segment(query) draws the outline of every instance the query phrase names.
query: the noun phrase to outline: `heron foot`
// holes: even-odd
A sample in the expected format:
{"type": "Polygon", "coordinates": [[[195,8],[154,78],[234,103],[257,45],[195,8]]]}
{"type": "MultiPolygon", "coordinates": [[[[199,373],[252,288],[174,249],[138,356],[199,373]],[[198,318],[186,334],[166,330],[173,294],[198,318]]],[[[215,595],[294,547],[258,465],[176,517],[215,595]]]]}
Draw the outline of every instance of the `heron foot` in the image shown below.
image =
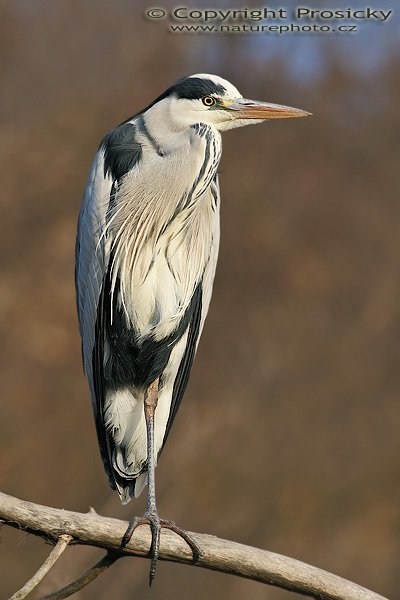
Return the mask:
{"type": "Polygon", "coordinates": [[[135,517],[130,521],[127,529],[122,539],[121,546],[123,548],[128,544],[136,528],[141,525],[146,524],[150,526],[152,537],[152,541],[149,553],[151,556],[151,563],[149,577],[149,581],[150,587],[154,581],[159,551],[161,528],[167,528],[174,532],[182,538],[188,545],[192,551],[193,557],[193,562],[196,562],[203,554],[202,550],[187,531],[179,527],[175,522],[163,519],[160,519],[157,512],[151,512],[147,511],[142,517],[135,517]]]}

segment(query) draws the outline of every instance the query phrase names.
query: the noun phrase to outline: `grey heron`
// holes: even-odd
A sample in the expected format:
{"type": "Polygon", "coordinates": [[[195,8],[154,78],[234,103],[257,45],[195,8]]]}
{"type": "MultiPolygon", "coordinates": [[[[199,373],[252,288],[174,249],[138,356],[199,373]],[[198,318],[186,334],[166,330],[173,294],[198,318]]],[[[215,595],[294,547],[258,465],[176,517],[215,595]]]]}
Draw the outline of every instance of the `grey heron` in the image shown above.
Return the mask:
{"type": "Polygon", "coordinates": [[[84,366],[90,389],[100,450],[111,488],[116,489],[123,504],[137,497],[148,483],[147,508],[144,517],[132,519],[123,540],[126,545],[137,525],[150,524],[152,534],[150,584],[154,578],[162,527],[168,527],[183,537],[193,550],[194,559],[201,552],[192,538],[174,523],[159,518],[156,504],[155,483],[155,466],[166,441],[184,393],[211,298],[219,244],[219,208],[220,198],[217,172],[221,154],[221,131],[274,118],[302,117],[310,114],[296,108],[244,99],[233,85],[221,77],[207,74],[197,74],[180,80],[169,88],[144,109],[112,130],[101,142],[90,173],[79,218],[76,251],[76,276],[77,302],[84,366]]]}

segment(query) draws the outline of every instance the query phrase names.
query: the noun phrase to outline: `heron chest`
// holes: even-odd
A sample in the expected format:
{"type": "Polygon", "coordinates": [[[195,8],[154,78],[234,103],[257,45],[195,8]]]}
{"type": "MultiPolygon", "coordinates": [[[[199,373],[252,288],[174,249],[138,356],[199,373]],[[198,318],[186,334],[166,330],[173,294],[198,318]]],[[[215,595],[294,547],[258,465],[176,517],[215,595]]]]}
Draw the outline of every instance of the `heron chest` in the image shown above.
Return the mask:
{"type": "Polygon", "coordinates": [[[120,212],[115,224],[114,263],[113,269],[120,280],[119,302],[140,337],[144,338],[151,335],[158,339],[168,336],[178,325],[190,303],[193,294],[202,278],[211,254],[216,224],[218,217],[218,190],[215,178],[220,156],[220,142],[204,127],[193,133],[194,141],[166,155],[160,155],[151,148],[144,147],[143,158],[137,169],[126,177],[119,192],[117,205],[120,212]]]}

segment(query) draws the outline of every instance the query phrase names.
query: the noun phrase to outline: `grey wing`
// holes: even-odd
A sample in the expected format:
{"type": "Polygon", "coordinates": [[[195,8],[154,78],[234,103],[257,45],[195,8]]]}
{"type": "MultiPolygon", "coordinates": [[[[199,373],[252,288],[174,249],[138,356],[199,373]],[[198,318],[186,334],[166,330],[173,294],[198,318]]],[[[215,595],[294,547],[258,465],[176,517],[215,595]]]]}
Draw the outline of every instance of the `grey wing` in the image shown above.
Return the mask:
{"type": "Polygon", "coordinates": [[[75,273],[76,283],[77,305],[80,331],[82,339],[82,350],[85,373],[89,383],[98,439],[103,462],[112,487],[115,487],[115,479],[111,465],[109,441],[104,423],[103,409],[104,397],[104,312],[103,307],[112,240],[107,227],[107,220],[109,208],[115,200],[121,180],[136,164],[140,159],[142,149],[135,139],[136,127],[131,123],[126,122],[112,130],[103,140],[95,158],[86,188],[79,218],[76,247],[76,269],[75,273]]]}
{"type": "Polygon", "coordinates": [[[94,161],[84,195],[83,202],[79,217],[76,245],[76,267],[75,272],[77,307],[80,331],[82,339],[82,350],[85,373],[88,379],[93,401],[95,406],[95,399],[93,375],[93,351],[95,344],[95,331],[99,301],[104,278],[107,270],[106,239],[104,239],[103,234],[112,185],[112,180],[104,175],[104,151],[99,150],[94,161]]]}
{"type": "Polygon", "coordinates": [[[201,334],[207,314],[212,294],[213,284],[216,268],[218,256],[220,235],[220,229],[219,210],[220,200],[218,179],[217,174],[204,194],[210,195],[209,201],[212,205],[214,213],[212,244],[209,259],[204,271],[198,296],[195,300],[193,313],[188,328],[188,333],[185,351],[182,359],[174,382],[171,406],[162,447],[160,453],[164,447],[184,393],[186,388],[201,334]]]}
{"type": "Polygon", "coordinates": [[[104,151],[100,149],[95,158],[85,191],[82,206],[79,217],[76,245],[76,267],[75,272],[77,307],[82,344],[82,352],[85,373],[87,377],[90,389],[98,439],[102,457],[111,485],[114,486],[111,468],[109,462],[109,452],[103,420],[101,403],[103,398],[102,379],[98,377],[99,367],[103,360],[102,355],[102,334],[99,335],[99,325],[98,316],[101,315],[102,289],[108,266],[108,246],[109,242],[104,236],[106,216],[113,184],[112,179],[105,174],[104,165],[104,151]]]}

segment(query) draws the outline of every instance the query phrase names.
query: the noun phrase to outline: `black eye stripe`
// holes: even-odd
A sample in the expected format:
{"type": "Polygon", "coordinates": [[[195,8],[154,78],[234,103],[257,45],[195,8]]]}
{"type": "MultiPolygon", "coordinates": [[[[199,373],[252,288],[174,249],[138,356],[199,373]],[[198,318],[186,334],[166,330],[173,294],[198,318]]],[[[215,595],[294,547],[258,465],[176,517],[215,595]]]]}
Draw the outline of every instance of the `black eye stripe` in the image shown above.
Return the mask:
{"type": "MultiPolygon", "coordinates": [[[[205,96],[215,94],[219,96],[224,96],[227,91],[223,85],[215,82],[207,78],[193,77],[189,77],[179,81],[173,85],[143,109],[129,118],[125,122],[129,121],[138,115],[143,113],[162,100],[170,96],[174,96],[179,99],[200,100],[205,96]]],[[[213,106],[218,107],[217,103],[213,106]]]]}
{"type": "Polygon", "coordinates": [[[223,95],[227,91],[222,85],[214,83],[214,82],[208,79],[204,79],[191,77],[179,82],[170,88],[170,93],[174,93],[178,98],[195,99],[199,99],[207,95],[216,94],[223,95]]]}

